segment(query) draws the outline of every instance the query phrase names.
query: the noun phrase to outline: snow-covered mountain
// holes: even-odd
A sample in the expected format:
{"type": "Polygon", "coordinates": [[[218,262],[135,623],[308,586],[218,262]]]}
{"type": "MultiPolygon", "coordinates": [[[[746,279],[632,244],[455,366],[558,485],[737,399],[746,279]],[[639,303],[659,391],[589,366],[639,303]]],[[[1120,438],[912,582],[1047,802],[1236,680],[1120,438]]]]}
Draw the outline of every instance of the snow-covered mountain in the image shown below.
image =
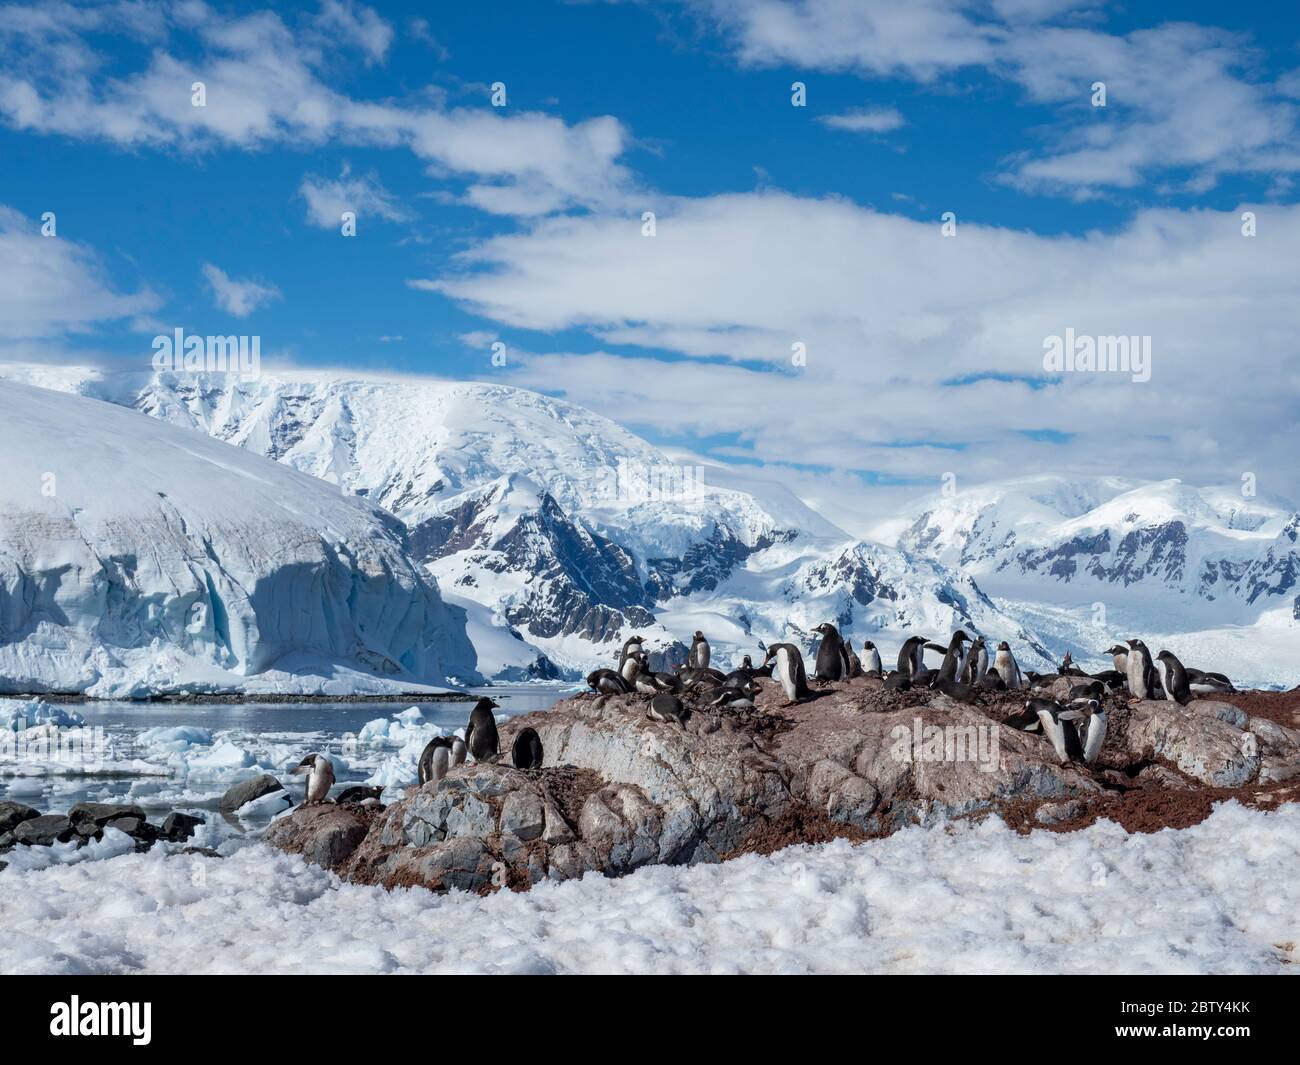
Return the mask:
{"type": "Polygon", "coordinates": [[[1055,650],[1074,649],[1076,656],[1101,664],[1105,647],[1117,636],[1142,634],[1149,644],[1167,646],[1193,665],[1208,661],[1238,677],[1261,683],[1293,684],[1300,680],[1300,542],[1300,513],[1281,502],[1228,489],[1193,487],[1177,481],[1142,483],[1115,477],[1080,479],[1043,476],[985,485],[928,500],[896,525],[898,549],[929,558],[974,579],[1001,606],[1041,631],[1055,650]]]}
{"type": "Polygon", "coordinates": [[[160,374],[143,379],[72,370],[10,369],[1,372],[122,402],[173,425],[194,429],[282,462],[382,505],[407,523],[413,555],[435,575],[447,602],[463,607],[482,673],[501,678],[576,674],[607,661],[626,636],[635,631],[672,655],[695,628],[705,629],[723,661],[778,639],[814,646],[811,627],[831,618],[856,639],[871,638],[888,649],[913,631],[941,638],[958,625],[1016,640],[1028,665],[1043,665],[1047,654],[1035,634],[999,609],[970,577],[956,578],[939,562],[909,559],[894,548],[856,541],[779,487],[734,471],[680,465],[611,420],[563,401],[499,384],[349,376],[316,371],[266,375],[250,382],[223,375],[160,374]]]}
{"type": "Polygon", "coordinates": [[[382,510],[283,465],[108,403],[0,380],[0,646],[0,691],[81,691],[109,698],[169,691],[292,690],[316,693],[379,692],[478,679],[462,611],[441,601],[435,584],[410,559],[404,526],[382,510]]]}

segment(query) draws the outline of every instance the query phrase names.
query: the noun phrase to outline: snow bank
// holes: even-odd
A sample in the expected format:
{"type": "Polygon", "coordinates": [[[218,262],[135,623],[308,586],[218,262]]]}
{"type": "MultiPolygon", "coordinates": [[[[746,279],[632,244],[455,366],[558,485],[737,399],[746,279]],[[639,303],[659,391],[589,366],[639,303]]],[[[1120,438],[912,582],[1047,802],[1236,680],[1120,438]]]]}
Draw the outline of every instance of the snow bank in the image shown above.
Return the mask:
{"type": "Polygon", "coordinates": [[[260,677],[288,692],[396,691],[475,677],[474,653],[465,633],[464,613],[443,603],[433,582],[407,557],[404,527],[390,514],[290,468],[196,432],[182,430],[112,404],[0,380],[0,452],[7,462],[0,493],[0,683],[12,691],[74,690],[106,698],[182,689],[216,691],[257,689],[260,677]]]}
{"type": "Polygon", "coordinates": [[[1300,806],[1265,814],[1229,802],[1193,829],[1131,836],[1105,821],[1079,833],[1016,835],[995,819],[943,829],[906,829],[887,839],[854,847],[843,841],[710,866],[649,868],[615,882],[597,876],[487,897],[347,885],[298,859],[252,844],[222,860],[151,853],[80,865],[0,873],[0,970],[7,973],[102,972],[851,972],[1282,972],[1300,938],[1300,806]]]}

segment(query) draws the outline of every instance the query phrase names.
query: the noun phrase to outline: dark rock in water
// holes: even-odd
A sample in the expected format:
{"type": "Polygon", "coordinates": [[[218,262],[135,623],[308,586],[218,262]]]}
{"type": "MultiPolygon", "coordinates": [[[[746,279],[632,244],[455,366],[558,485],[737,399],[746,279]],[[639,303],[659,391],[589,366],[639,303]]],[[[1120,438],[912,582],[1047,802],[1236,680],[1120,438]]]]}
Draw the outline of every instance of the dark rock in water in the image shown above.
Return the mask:
{"type": "Polygon", "coordinates": [[[67,815],[72,824],[79,829],[84,824],[90,824],[98,828],[102,828],[112,821],[121,818],[136,818],[143,822],[146,818],[145,811],[136,805],[86,802],[73,806],[67,815]]]}
{"type": "Polygon", "coordinates": [[[162,837],[171,842],[182,842],[190,838],[198,825],[206,823],[204,818],[179,812],[171,812],[163,822],[161,830],[162,837]]]}
{"type": "Polygon", "coordinates": [[[114,819],[107,824],[104,828],[113,828],[123,832],[139,842],[147,844],[151,844],[159,838],[160,833],[158,828],[140,817],[128,816],[114,819]]]}
{"type": "Polygon", "coordinates": [[[51,814],[25,820],[17,825],[11,834],[14,843],[32,845],[48,846],[58,842],[66,842],[74,836],[75,831],[69,819],[64,815],[51,814]]]}
{"type": "Polygon", "coordinates": [[[367,835],[369,821],[355,808],[347,808],[332,804],[316,804],[299,807],[293,815],[273,822],[264,838],[267,843],[287,852],[301,854],[310,862],[332,869],[340,865],[350,857],[367,835]]]}
{"type": "Polygon", "coordinates": [[[39,811],[24,804],[12,801],[0,802],[0,836],[12,831],[15,826],[22,822],[40,816],[39,811]]]}
{"type": "Polygon", "coordinates": [[[219,802],[219,810],[226,812],[234,812],[244,805],[271,793],[284,790],[282,785],[274,776],[264,774],[252,779],[236,784],[225,793],[219,802]]]}

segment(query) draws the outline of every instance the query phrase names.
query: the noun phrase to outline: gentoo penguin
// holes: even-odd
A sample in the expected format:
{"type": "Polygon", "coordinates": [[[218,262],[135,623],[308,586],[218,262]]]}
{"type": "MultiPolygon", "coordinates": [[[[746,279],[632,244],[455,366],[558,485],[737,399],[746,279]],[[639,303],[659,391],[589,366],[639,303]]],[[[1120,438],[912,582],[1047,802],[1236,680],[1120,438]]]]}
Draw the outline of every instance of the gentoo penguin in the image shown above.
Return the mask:
{"type": "Polygon", "coordinates": [[[808,686],[803,658],[801,652],[795,645],[787,643],[773,644],[767,650],[767,660],[774,661],[775,665],[773,675],[780,683],[789,701],[794,702],[810,697],[812,693],[808,686]]]}
{"type": "Polygon", "coordinates": [[[901,647],[897,657],[896,669],[899,674],[905,676],[910,680],[923,665],[924,644],[927,642],[925,637],[914,636],[908,638],[901,647]]]}
{"type": "Polygon", "coordinates": [[[688,656],[687,665],[692,668],[702,669],[709,666],[711,654],[710,646],[702,631],[696,630],[688,656]]]}
{"type": "Polygon", "coordinates": [[[465,741],[469,754],[474,757],[476,762],[495,760],[499,752],[499,738],[492,710],[500,706],[490,698],[482,697],[477,702],[471,713],[466,730],[465,741]]]}
{"type": "Polygon", "coordinates": [[[1041,730],[1041,723],[1038,716],[1037,704],[1050,702],[1035,697],[1026,702],[1022,709],[1005,717],[1002,723],[1008,726],[1022,731],[1037,732],[1041,730]]]}
{"type": "Polygon", "coordinates": [[[1103,746],[1108,725],[1107,714],[1099,702],[1093,699],[1087,707],[1088,715],[1088,721],[1083,746],[1083,759],[1086,764],[1091,765],[1095,764],[1103,746]]]}
{"type": "Polygon", "coordinates": [[[335,801],[339,804],[358,804],[370,806],[379,804],[383,790],[383,786],[372,786],[359,785],[348,787],[337,796],[335,801]]]}
{"type": "Polygon", "coordinates": [[[845,658],[841,636],[836,627],[828,622],[814,627],[812,631],[821,634],[822,639],[817,652],[815,667],[815,676],[817,680],[834,681],[842,680],[845,670],[845,658]]]}
{"type": "Polygon", "coordinates": [[[530,727],[526,727],[520,731],[515,740],[512,749],[512,758],[515,768],[522,770],[541,769],[543,762],[543,749],[541,740],[536,730],[530,727]]]}
{"type": "Polygon", "coordinates": [[[1087,676],[1086,672],[1073,664],[1072,655],[1068,650],[1064,657],[1061,665],[1058,671],[1059,675],[1083,676],[1087,676]]]}
{"type": "Polygon", "coordinates": [[[1109,648],[1106,653],[1112,656],[1115,671],[1126,674],[1127,668],[1128,649],[1122,645],[1116,644],[1109,648]]]}
{"type": "Polygon", "coordinates": [[[1131,650],[1127,657],[1127,678],[1130,695],[1140,699],[1148,699],[1154,695],[1150,677],[1153,667],[1149,650],[1141,640],[1128,640],[1131,650]]]}
{"type": "Polygon", "coordinates": [[[1079,711],[1066,710],[1053,700],[1041,699],[1032,699],[1027,706],[1032,705],[1038,717],[1043,732],[1051,742],[1059,760],[1064,763],[1073,760],[1081,760],[1083,756],[1083,748],[1074,722],[1081,715],[1079,711]]]}
{"type": "Polygon", "coordinates": [[[1125,685],[1127,681],[1125,674],[1116,670],[1113,669],[1109,670],[1105,670],[1093,675],[1094,679],[1102,682],[1107,689],[1114,690],[1122,689],[1125,685]]]}
{"type": "Polygon", "coordinates": [[[973,686],[957,682],[956,680],[948,679],[937,674],[930,687],[939,692],[957,701],[972,704],[977,704],[976,690],[973,686]]]}
{"type": "Polygon", "coordinates": [[[952,635],[950,643],[944,652],[944,658],[938,670],[938,680],[957,683],[959,669],[963,656],[963,645],[970,641],[970,637],[958,628],[952,635]]]}
{"type": "Polygon", "coordinates": [[[851,641],[846,639],[843,645],[846,656],[848,669],[846,676],[850,678],[862,676],[863,672],[859,656],[855,653],[851,645],[851,641]]]}
{"type": "Polygon", "coordinates": [[[423,785],[432,781],[439,782],[447,775],[451,762],[452,737],[435,737],[426,745],[419,758],[417,770],[419,784],[423,785]]]}
{"type": "Polygon", "coordinates": [[[1006,684],[995,670],[990,669],[978,680],[978,686],[987,690],[1002,691],[1007,690],[1006,684]]]}
{"type": "Polygon", "coordinates": [[[908,691],[912,686],[910,677],[906,673],[902,673],[896,670],[892,670],[885,676],[883,684],[884,689],[889,690],[908,691]]]}
{"type": "Polygon", "coordinates": [[[1169,650],[1161,650],[1156,657],[1159,664],[1161,681],[1167,700],[1185,705],[1193,699],[1184,667],[1178,658],[1169,650]]]}
{"type": "Polygon", "coordinates": [[[646,715],[656,721],[676,723],[684,729],[689,712],[677,697],[666,692],[655,696],[651,701],[646,715]]]}
{"type": "Polygon", "coordinates": [[[1201,695],[1229,693],[1237,691],[1228,677],[1220,673],[1211,673],[1201,671],[1192,667],[1185,667],[1185,672],[1189,688],[1192,693],[1201,695]]]}
{"type": "Polygon", "coordinates": [[[291,775],[309,774],[306,789],[304,804],[315,804],[324,802],[330,788],[334,784],[335,778],[332,763],[327,757],[316,753],[307,755],[291,775]]]}
{"type": "Polygon", "coordinates": [[[640,661],[640,669],[635,679],[635,690],[644,694],[657,694],[661,692],[677,692],[682,690],[682,681],[678,675],[651,671],[646,664],[645,656],[641,656],[640,661]]]}
{"type": "Polygon", "coordinates": [[[753,701],[758,691],[757,685],[751,678],[742,685],[736,686],[726,685],[713,690],[706,698],[707,705],[718,706],[753,707],[753,701]]]}
{"type": "Polygon", "coordinates": [[[1029,687],[1012,654],[1007,641],[1003,641],[999,643],[995,656],[993,667],[1000,677],[1008,690],[1018,690],[1029,687]]]}
{"type": "Polygon", "coordinates": [[[465,740],[457,736],[452,738],[451,747],[451,763],[452,767],[459,766],[465,764],[467,758],[468,750],[465,740]]]}
{"type": "Polygon", "coordinates": [[[635,689],[636,679],[645,662],[645,654],[639,652],[622,656],[618,672],[631,688],[635,689]]]}
{"type": "Polygon", "coordinates": [[[631,685],[620,673],[607,669],[598,669],[587,675],[586,681],[593,691],[602,694],[620,694],[629,692],[633,690],[631,685]]]}
{"type": "Polygon", "coordinates": [[[864,672],[868,674],[883,675],[883,669],[880,654],[873,642],[864,640],[862,660],[864,672]]]}
{"type": "Polygon", "coordinates": [[[1086,702],[1090,700],[1099,700],[1105,695],[1105,686],[1100,680],[1090,680],[1086,682],[1071,685],[1069,692],[1069,699],[1072,703],[1078,701],[1086,702]]]}
{"type": "Polygon", "coordinates": [[[988,671],[988,655],[984,636],[978,636],[971,644],[964,659],[962,673],[959,679],[964,683],[978,685],[988,671]]]}
{"type": "Polygon", "coordinates": [[[618,657],[618,672],[622,673],[626,660],[630,657],[635,657],[641,654],[643,649],[644,638],[638,635],[632,635],[625,641],[618,657]]]}

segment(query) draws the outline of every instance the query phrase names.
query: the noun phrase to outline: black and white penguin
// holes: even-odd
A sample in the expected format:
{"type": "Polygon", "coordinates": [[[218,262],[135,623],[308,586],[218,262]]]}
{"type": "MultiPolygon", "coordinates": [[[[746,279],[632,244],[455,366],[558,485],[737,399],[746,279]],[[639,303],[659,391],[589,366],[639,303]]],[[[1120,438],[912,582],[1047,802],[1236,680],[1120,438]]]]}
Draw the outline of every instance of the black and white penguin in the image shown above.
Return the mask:
{"type": "Polygon", "coordinates": [[[882,661],[878,650],[872,641],[863,641],[863,655],[861,656],[864,672],[870,675],[882,676],[883,672],[882,661]]]}
{"type": "Polygon", "coordinates": [[[931,688],[959,702],[971,704],[978,704],[977,689],[970,685],[961,683],[955,680],[942,677],[936,674],[935,680],[930,684],[931,688]]]}
{"type": "Polygon", "coordinates": [[[623,656],[620,663],[619,673],[632,689],[635,690],[637,676],[644,667],[647,657],[641,652],[623,656]]]}
{"type": "Polygon", "coordinates": [[[638,635],[631,635],[624,643],[618,657],[618,671],[621,675],[628,657],[635,658],[643,653],[644,638],[638,635]]]}
{"type": "Polygon", "coordinates": [[[464,739],[457,736],[452,738],[451,749],[451,766],[454,767],[462,765],[466,763],[468,752],[468,748],[464,739]]]}
{"type": "Polygon", "coordinates": [[[1101,681],[1108,690],[1117,691],[1125,687],[1127,681],[1126,674],[1113,669],[1101,671],[1093,675],[1094,679],[1101,681]]]}
{"type": "Polygon", "coordinates": [[[1088,676],[1085,671],[1073,664],[1072,654],[1067,650],[1058,672],[1059,675],[1080,676],[1088,676]]]}
{"type": "Polygon", "coordinates": [[[1020,690],[1028,687],[1028,683],[1021,672],[1006,640],[998,644],[993,667],[1000,677],[1008,690],[1020,690]]]}
{"type": "Polygon", "coordinates": [[[1075,722],[1081,716],[1081,712],[1066,709],[1053,700],[1033,699],[1028,705],[1032,705],[1037,714],[1043,732],[1052,744],[1059,760],[1064,762],[1083,759],[1083,749],[1075,722]]]}
{"type": "Polygon", "coordinates": [[[860,657],[854,652],[849,639],[845,639],[843,645],[847,661],[847,671],[846,676],[850,678],[859,677],[863,675],[860,657]]]}
{"type": "Polygon", "coordinates": [[[323,803],[335,780],[333,765],[326,756],[311,752],[304,758],[297,768],[293,770],[292,775],[308,774],[304,805],[323,803]]]}
{"type": "Polygon", "coordinates": [[[986,690],[1001,691],[1007,691],[1006,684],[995,670],[990,669],[978,680],[978,686],[986,690]]]}
{"type": "Polygon", "coordinates": [[[963,659],[963,646],[970,641],[970,637],[959,629],[953,633],[949,645],[944,651],[944,658],[938,670],[938,680],[956,683],[958,679],[959,668],[963,659]]]}
{"type": "Polygon", "coordinates": [[[720,685],[725,682],[725,676],[721,671],[708,667],[693,668],[679,666],[676,674],[684,689],[688,691],[698,687],[708,687],[720,685]]]}
{"type": "Polygon", "coordinates": [[[535,729],[525,726],[516,737],[512,747],[512,760],[516,769],[524,770],[541,769],[543,762],[543,747],[539,736],[535,729]]]}
{"type": "Polygon", "coordinates": [[[1100,702],[1094,700],[1087,706],[1088,716],[1086,731],[1083,743],[1083,759],[1086,764],[1091,765],[1095,764],[1103,747],[1108,725],[1108,717],[1100,702]]]}
{"type": "Polygon", "coordinates": [[[924,645],[927,641],[925,637],[914,636],[908,638],[901,647],[897,658],[896,671],[910,680],[923,666],[924,645]]]}
{"type": "Polygon", "coordinates": [[[687,664],[690,668],[701,669],[709,667],[711,655],[710,645],[702,632],[696,629],[688,656],[687,664]]]}
{"type": "Polygon", "coordinates": [[[985,637],[979,636],[973,640],[964,660],[961,679],[963,683],[974,684],[979,684],[988,671],[988,655],[985,637]]]}
{"type": "Polygon", "coordinates": [[[1116,644],[1107,649],[1106,653],[1112,656],[1113,664],[1115,670],[1121,673],[1127,674],[1127,670],[1128,648],[1120,644],[1116,644]]]}
{"type": "Polygon", "coordinates": [[[814,627],[812,631],[821,634],[822,638],[815,660],[815,676],[817,680],[838,681],[844,676],[846,664],[842,639],[837,628],[832,623],[823,623],[814,627]]]}
{"type": "Polygon", "coordinates": [[[384,789],[380,786],[355,785],[344,789],[336,798],[336,803],[340,805],[347,804],[355,804],[369,806],[379,805],[381,801],[381,796],[384,789]]]}
{"type": "Polygon", "coordinates": [[[1027,701],[1022,709],[1005,717],[1003,723],[1010,727],[1027,732],[1036,732],[1041,731],[1041,725],[1036,704],[1050,701],[1034,698],[1027,701]]]}
{"type": "Polygon", "coordinates": [[[1236,691],[1234,685],[1225,674],[1205,672],[1191,667],[1184,667],[1189,689],[1193,694],[1202,695],[1231,693],[1236,691]]]}
{"type": "Polygon", "coordinates": [[[620,694],[627,693],[633,690],[632,685],[618,672],[608,669],[598,669],[587,675],[586,682],[594,691],[600,694],[620,694]]]}
{"type": "Polygon", "coordinates": [[[1169,650],[1161,650],[1156,657],[1162,685],[1167,699],[1185,705],[1193,700],[1186,672],[1180,660],[1169,650]]]}
{"type": "Polygon", "coordinates": [[[1140,699],[1147,699],[1154,697],[1154,689],[1150,679],[1154,668],[1150,653],[1143,641],[1136,639],[1128,641],[1130,649],[1127,659],[1126,671],[1130,695],[1140,699]]]}
{"type": "Polygon", "coordinates": [[[892,670],[884,677],[883,687],[887,690],[907,691],[912,687],[910,676],[896,670],[892,670]]]}
{"type": "Polygon", "coordinates": [[[435,737],[426,746],[420,756],[417,767],[418,782],[421,786],[432,781],[439,782],[446,776],[451,764],[452,737],[435,737]]]}
{"type": "Polygon", "coordinates": [[[1073,703],[1077,701],[1086,702],[1090,700],[1099,700],[1105,695],[1105,686],[1100,680],[1088,680],[1088,681],[1076,684],[1072,684],[1069,690],[1069,701],[1073,703]]]}
{"type": "Polygon", "coordinates": [[[803,658],[799,648],[789,643],[772,644],[768,649],[766,661],[774,662],[773,676],[779,681],[789,701],[794,702],[810,697],[812,693],[808,686],[803,658]]]}
{"type": "Polygon", "coordinates": [[[669,723],[675,723],[684,729],[689,712],[678,697],[667,693],[663,693],[654,697],[651,701],[646,715],[653,720],[669,723]]]}
{"type": "Polygon", "coordinates": [[[757,685],[751,678],[738,685],[726,685],[713,690],[706,698],[706,704],[713,706],[729,706],[743,708],[754,707],[754,699],[758,693],[757,685]]]}
{"type": "Polygon", "coordinates": [[[661,692],[678,692],[682,690],[682,682],[678,674],[657,672],[651,671],[647,666],[643,655],[640,660],[640,669],[635,680],[635,690],[644,694],[657,694],[661,692]]]}
{"type": "Polygon", "coordinates": [[[476,762],[495,760],[499,753],[499,738],[492,710],[500,705],[488,697],[481,697],[471,712],[465,735],[465,741],[469,754],[473,756],[476,762]]]}

